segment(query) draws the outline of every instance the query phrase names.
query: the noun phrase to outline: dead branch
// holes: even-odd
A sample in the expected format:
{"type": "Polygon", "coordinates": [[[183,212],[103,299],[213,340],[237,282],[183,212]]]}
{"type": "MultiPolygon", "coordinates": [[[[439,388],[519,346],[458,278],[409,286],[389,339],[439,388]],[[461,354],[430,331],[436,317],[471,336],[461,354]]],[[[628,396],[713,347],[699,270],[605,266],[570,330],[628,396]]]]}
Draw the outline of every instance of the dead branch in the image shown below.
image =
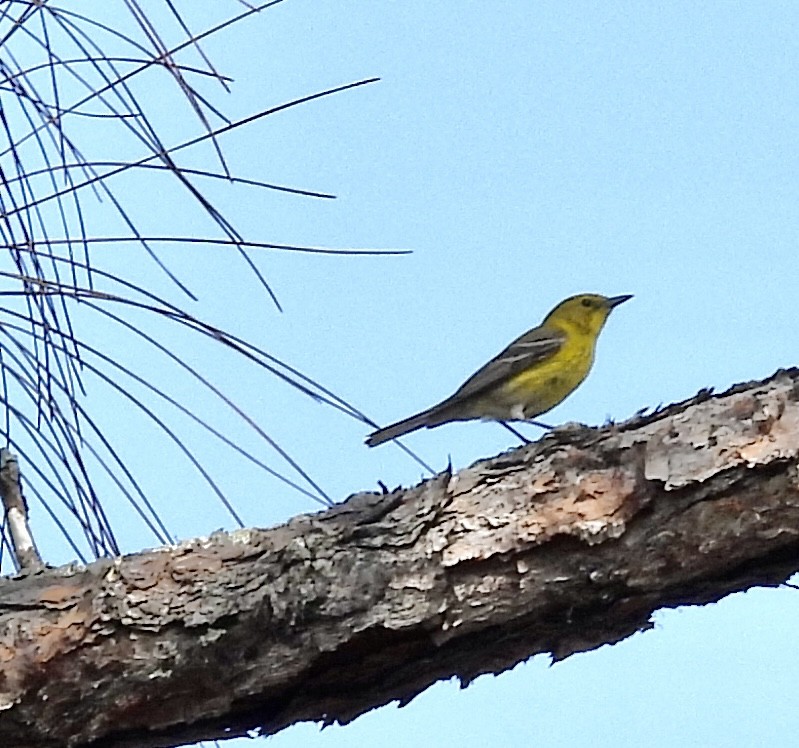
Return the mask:
{"type": "Polygon", "coordinates": [[[689,401],[619,425],[561,428],[540,441],[452,474],[444,473],[411,489],[386,494],[362,493],[327,511],[297,518],[277,528],[223,533],[171,547],[80,567],[61,568],[0,582],[0,744],[9,748],[36,746],[171,746],[204,738],[229,737],[256,730],[268,735],[300,720],[347,721],[390,700],[407,701],[439,679],[457,676],[465,683],[485,672],[500,672],[539,652],[558,658],[617,641],[650,626],[650,615],[659,608],[704,603],[755,585],[778,585],[799,568],[799,369],[714,396],[706,391],[689,401]]]}
{"type": "Polygon", "coordinates": [[[3,515],[8,526],[16,567],[25,571],[38,570],[44,566],[38,551],[31,532],[28,517],[28,508],[22,492],[18,460],[7,448],[0,448],[0,501],[3,507],[3,515]]]}

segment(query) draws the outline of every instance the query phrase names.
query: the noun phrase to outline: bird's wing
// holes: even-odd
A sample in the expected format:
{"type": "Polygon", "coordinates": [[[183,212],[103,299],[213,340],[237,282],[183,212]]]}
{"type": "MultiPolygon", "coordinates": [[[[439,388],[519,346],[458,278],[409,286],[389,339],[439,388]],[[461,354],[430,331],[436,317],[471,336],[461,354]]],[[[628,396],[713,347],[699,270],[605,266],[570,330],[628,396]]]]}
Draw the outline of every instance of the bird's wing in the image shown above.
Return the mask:
{"type": "Polygon", "coordinates": [[[511,378],[522,371],[552,356],[562,347],[566,336],[562,332],[544,327],[537,327],[523,334],[469,378],[443,405],[454,400],[458,401],[487,390],[511,378]]]}

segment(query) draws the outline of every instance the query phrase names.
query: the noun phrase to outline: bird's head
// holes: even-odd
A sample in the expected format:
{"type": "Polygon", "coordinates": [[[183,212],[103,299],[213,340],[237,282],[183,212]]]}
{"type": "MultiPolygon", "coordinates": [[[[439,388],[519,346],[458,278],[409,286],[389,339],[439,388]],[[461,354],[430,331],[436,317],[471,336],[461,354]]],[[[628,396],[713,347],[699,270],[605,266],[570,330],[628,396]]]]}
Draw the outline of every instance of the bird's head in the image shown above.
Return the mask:
{"type": "Polygon", "coordinates": [[[548,314],[542,325],[566,330],[570,329],[595,336],[600,332],[611,311],[617,306],[630,299],[632,295],[624,295],[609,297],[596,294],[581,294],[569,298],[563,301],[548,314]]]}

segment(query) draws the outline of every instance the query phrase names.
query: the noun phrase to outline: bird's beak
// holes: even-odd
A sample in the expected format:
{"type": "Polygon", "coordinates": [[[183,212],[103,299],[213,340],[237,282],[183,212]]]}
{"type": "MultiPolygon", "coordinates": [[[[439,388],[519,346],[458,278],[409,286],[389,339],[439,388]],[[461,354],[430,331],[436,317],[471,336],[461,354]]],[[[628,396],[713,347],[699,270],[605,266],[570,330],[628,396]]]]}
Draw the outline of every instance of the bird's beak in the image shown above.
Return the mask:
{"type": "Polygon", "coordinates": [[[607,298],[607,304],[610,310],[621,304],[634,297],[629,294],[607,298]]]}

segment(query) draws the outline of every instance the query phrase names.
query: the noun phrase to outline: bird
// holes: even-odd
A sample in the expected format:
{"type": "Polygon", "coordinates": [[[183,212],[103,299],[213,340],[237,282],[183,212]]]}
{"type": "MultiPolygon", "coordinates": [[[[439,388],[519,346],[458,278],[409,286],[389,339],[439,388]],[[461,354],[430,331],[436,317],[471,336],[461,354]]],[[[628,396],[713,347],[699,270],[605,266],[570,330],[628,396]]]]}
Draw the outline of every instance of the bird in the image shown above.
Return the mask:
{"type": "Polygon", "coordinates": [[[421,428],[433,428],[449,422],[478,419],[504,422],[531,420],[557,406],[582,383],[592,368],[597,340],[611,311],[633,296],[629,294],[610,297],[587,293],[573,296],[562,301],[546,316],[541,324],[524,333],[465,381],[455,393],[441,402],[421,412],[373,432],[366,439],[366,445],[373,447],[421,428]]]}

